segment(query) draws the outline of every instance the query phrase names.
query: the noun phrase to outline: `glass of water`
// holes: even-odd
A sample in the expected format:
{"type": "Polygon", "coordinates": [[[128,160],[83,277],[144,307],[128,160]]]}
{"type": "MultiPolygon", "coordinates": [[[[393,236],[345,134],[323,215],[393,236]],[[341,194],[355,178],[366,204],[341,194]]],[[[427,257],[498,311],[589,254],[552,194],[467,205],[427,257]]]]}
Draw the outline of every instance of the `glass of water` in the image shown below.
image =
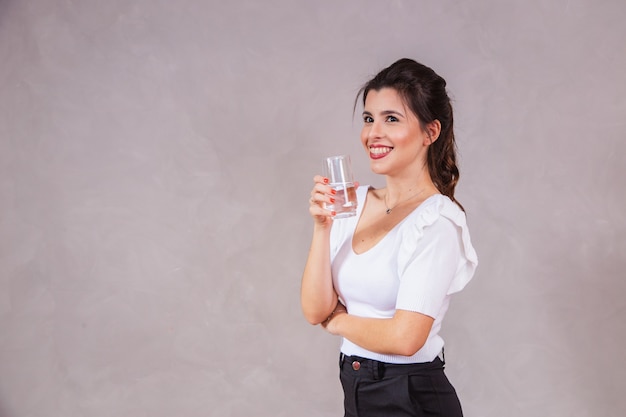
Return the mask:
{"type": "Polygon", "coordinates": [[[350,217],[356,215],[357,203],[356,192],[351,164],[350,155],[339,155],[335,156],[327,157],[324,162],[324,174],[329,180],[329,184],[336,192],[334,197],[335,201],[333,204],[324,203],[324,207],[336,213],[334,218],[338,219],[350,217]]]}

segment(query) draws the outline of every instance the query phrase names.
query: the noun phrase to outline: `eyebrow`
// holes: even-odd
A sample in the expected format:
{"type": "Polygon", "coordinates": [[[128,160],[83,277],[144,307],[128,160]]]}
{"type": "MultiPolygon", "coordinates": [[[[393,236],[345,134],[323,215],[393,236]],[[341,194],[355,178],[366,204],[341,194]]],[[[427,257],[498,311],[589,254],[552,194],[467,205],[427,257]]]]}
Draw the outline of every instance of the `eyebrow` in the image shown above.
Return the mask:
{"type": "MultiPolygon", "coordinates": [[[[396,115],[400,116],[404,118],[405,116],[401,113],[397,111],[393,110],[385,110],[380,112],[380,114],[384,116],[389,115],[396,115]]],[[[372,113],[368,111],[363,111],[362,115],[365,115],[372,116],[372,113]]]]}

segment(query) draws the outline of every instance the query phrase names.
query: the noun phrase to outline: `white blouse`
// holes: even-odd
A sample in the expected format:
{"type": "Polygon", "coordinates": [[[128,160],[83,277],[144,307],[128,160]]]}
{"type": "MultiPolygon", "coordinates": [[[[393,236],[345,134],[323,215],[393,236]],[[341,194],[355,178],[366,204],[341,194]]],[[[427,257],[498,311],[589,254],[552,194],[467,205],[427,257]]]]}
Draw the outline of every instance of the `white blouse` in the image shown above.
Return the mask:
{"type": "Polygon", "coordinates": [[[429,197],[379,241],[374,247],[361,254],[356,254],[352,247],[352,239],[367,196],[368,186],[361,186],[357,191],[358,204],[357,215],[353,217],[334,221],[331,232],[331,266],[334,285],[340,299],[350,314],[363,317],[378,318],[391,318],[397,309],[419,312],[435,319],[425,345],[414,356],[386,355],[367,350],[344,338],[341,349],[345,355],[354,355],[390,363],[409,363],[430,362],[439,354],[444,344],[443,339],[438,335],[443,318],[449,306],[450,295],[463,289],[471,279],[478,263],[476,252],[472,246],[464,212],[446,196],[439,194],[429,197]]]}

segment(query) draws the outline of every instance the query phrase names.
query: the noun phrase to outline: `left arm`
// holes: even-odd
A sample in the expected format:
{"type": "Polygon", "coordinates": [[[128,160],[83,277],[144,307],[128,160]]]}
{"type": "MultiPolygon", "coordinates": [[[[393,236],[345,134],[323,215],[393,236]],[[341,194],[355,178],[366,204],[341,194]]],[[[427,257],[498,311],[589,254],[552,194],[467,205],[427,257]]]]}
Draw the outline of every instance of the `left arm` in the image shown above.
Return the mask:
{"type": "Polygon", "coordinates": [[[339,303],[332,315],[323,325],[330,333],[342,336],[365,349],[383,354],[391,354],[411,356],[421,349],[425,343],[434,321],[432,317],[419,313],[406,310],[397,310],[392,318],[388,319],[366,318],[347,314],[344,306],[339,303]]]}

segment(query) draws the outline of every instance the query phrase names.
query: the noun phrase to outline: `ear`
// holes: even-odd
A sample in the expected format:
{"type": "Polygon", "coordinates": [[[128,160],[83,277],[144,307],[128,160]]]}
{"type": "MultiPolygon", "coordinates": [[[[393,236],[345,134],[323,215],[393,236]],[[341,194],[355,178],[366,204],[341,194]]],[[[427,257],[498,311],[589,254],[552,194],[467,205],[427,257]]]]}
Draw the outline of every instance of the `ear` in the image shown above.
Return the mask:
{"type": "Polygon", "coordinates": [[[426,136],[424,145],[430,145],[435,142],[438,138],[441,132],[441,124],[439,120],[435,119],[435,120],[431,122],[427,125],[425,130],[426,136]]]}

